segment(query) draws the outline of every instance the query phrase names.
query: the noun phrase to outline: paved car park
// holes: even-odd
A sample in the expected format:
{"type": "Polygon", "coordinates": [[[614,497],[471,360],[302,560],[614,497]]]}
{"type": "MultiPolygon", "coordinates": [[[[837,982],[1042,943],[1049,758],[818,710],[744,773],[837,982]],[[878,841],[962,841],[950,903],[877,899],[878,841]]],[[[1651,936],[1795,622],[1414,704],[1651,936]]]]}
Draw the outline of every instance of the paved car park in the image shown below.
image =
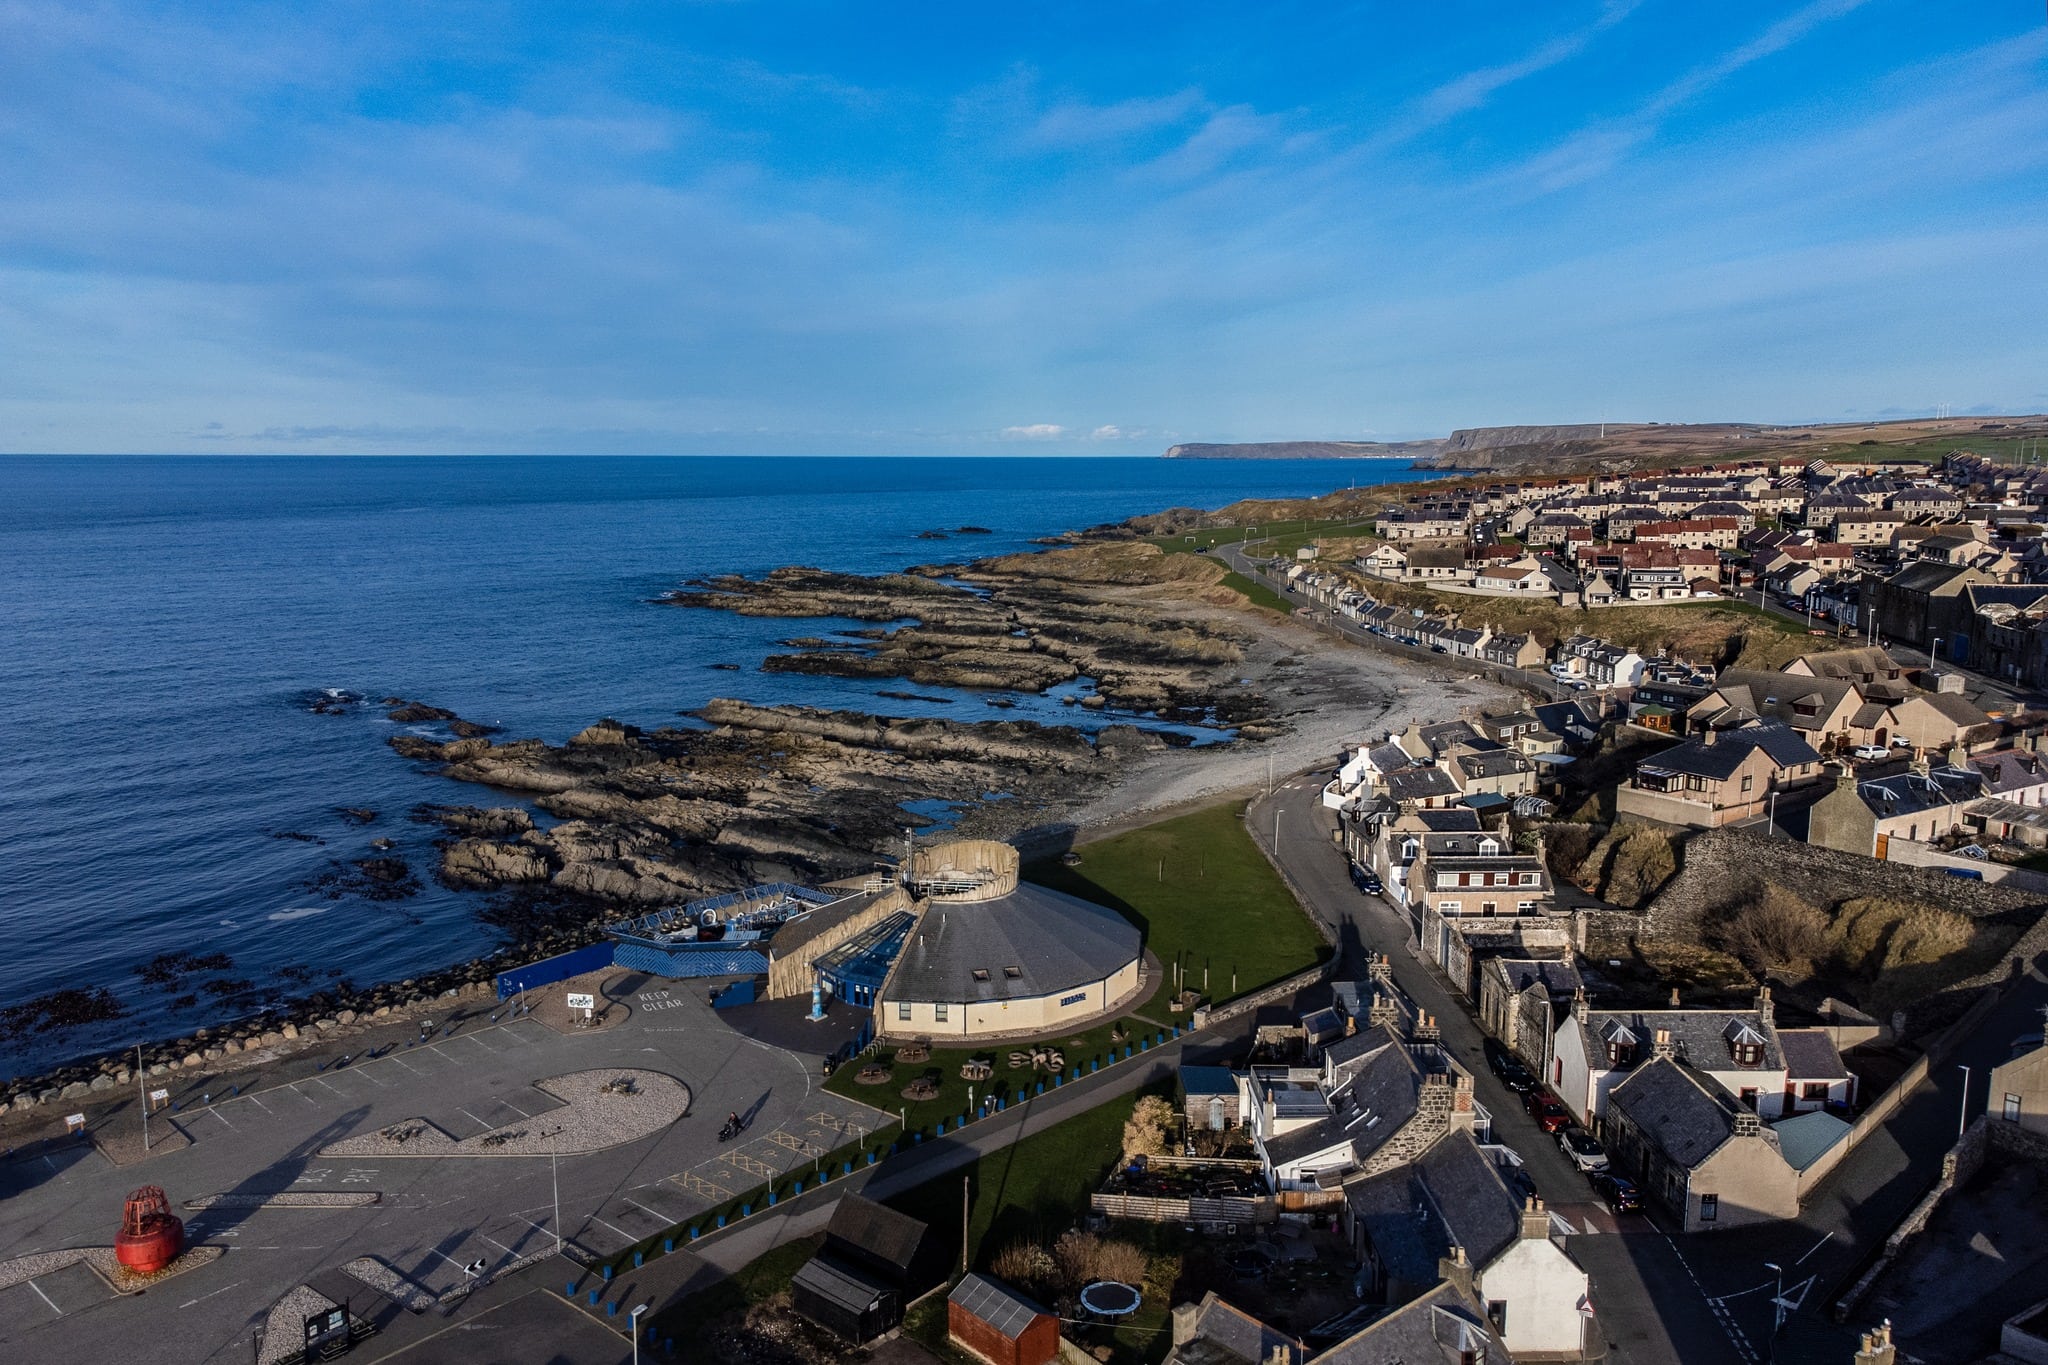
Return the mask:
{"type": "Polygon", "coordinates": [[[729,1029],[695,991],[679,988],[610,1029],[562,1033],[508,1010],[424,1029],[410,1022],[292,1057],[257,1072],[192,1081],[174,1093],[181,1108],[156,1120],[158,1136],[173,1122],[192,1142],[120,1168],[83,1142],[0,1162],[0,1261],[45,1250],[112,1243],[126,1192],[146,1182],[164,1186],[175,1208],[201,1196],[238,1195],[244,1199],[184,1215],[190,1242],[227,1248],[227,1256],[133,1296],[117,1296],[82,1265],[0,1290],[0,1342],[24,1344],[39,1362],[93,1361],[138,1339],[171,1360],[249,1359],[251,1330],[292,1287],[368,1256],[391,1277],[383,1286],[363,1281],[354,1309],[392,1297],[436,1298],[562,1244],[593,1256],[619,1250],[773,1174],[795,1170],[852,1135],[891,1123],[894,1117],[821,1090],[819,1058],[767,1045],[729,1029]],[[688,1115],[654,1135],[604,1150],[547,1157],[324,1157],[324,1146],[408,1120],[423,1120],[459,1140],[498,1130],[544,1128],[563,1102],[534,1087],[541,1078],[616,1067],[664,1073],[690,1088],[688,1115]],[[377,1194],[377,1202],[363,1207],[235,1207],[281,1191],[377,1194]],[[742,1140],[720,1145],[716,1132],[728,1111],[752,1116],[742,1140]]]}

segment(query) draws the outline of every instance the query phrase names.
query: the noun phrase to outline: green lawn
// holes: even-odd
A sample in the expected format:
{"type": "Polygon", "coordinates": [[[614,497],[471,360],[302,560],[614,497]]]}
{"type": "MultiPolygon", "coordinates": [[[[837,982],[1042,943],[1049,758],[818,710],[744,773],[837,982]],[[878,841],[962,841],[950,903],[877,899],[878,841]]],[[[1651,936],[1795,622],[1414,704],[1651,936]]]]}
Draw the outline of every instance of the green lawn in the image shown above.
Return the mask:
{"type": "MultiPolygon", "coordinates": [[[[935,1125],[943,1119],[951,1130],[970,1104],[970,1088],[977,1103],[994,1089],[1007,1103],[1015,1100],[1020,1090],[1033,1090],[1042,1079],[1049,1094],[1054,1088],[1050,1075],[1026,1068],[1013,1070],[1008,1064],[1010,1052],[1031,1045],[996,1042],[976,1047],[934,1048],[929,1062],[895,1066],[890,1082],[875,1086],[862,1085],[855,1079],[866,1057],[839,1069],[826,1083],[826,1089],[893,1114],[903,1113],[907,1132],[935,1136],[935,1125]],[[903,1100],[901,1090],[928,1068],[938,1068],[941,1086],[937,1099],[917,1102],[903,1100]],[[961,1065],[973,1057],[993,1058],[995,1070],[991,1081],[971,1083],[960,1077],[961,1065]]],[[[1094,1062],[1105,1068],[1112,1064],[1112,1053],[1154,1037],[1162,1029],[1159,1020],[1132,1015],[1106,1021],[1047,1040],[1063,1050],[1070,1081],[1074,1067],[1089,1075],[1094,1062]],[[1111,1036],[1118,1027],[1127,1031],[1122,1043],[1111,1036]]],[[[884,1040],[877,1055],[892,1058],[894,1047],[884,1040]]],[[[1159,1004],[1160,1019],[1166,1018],[1164,1001],[1159,1004]]],[[[894,1137],[893,1125],[882,1135],[894,1137]]]]}
{"type": "Polygon", "coordinates": [[[786,1242],[722,1279],[676,1303],[654,1317],[651,1327],[656,1338],[672,1338],[676,1343],[678,1359],[694,1359],[704,1345],[703,1325],[720,1318],[737,1318],[749,1308],[787,1290],[793,1276],[821,1245],[823,1236],[814,1236],[786,1242]]]}
{"type": "Polygon", "coordinates": [[[1232,801],[1080,847],[1076,867],[1047,860],[1024,869],[1029,879],[1114,908],[1141,927],[1147,945],[1166,970],[1165,990],[1171,991],[1177,962],[1187,984],[1218,1003],[1262,987],[1316,964],[1328,949],[1242,824],[1243,804],[1232,801]]]}
{"type": "Polygon", "coordinates": [[[1284,614],[1292,614],[1295,605],[1280,594],[1275,592],[1261,583],[1235,571],[1231,571],[1221,580],[1223,585],[1238,592],[1249,600],[1253,605],[1278,611],[1284,614]]]}
{"type": "MultiPolygon", "coordinates": [[[[968,1265],[985,1271],[996,1252],[1016,1241],[1035,1240],[1049,1243],[1084,1220],[1090,1194],[1097,1190],[1121,1158],[1122,1128],[1138,1096],[1112,1100],[888,1201],[890,1205],[929,1224],[929,1235],[950,1253],[947,1263],[956,1275],[960,1266],[963,1179],[966,1185],[968,1265]]],[[[1154,1260],[1164,1279],[1127,1326],[1116,1331],[1110,1341],[1117,1361],[1132,1363],[1162,1358],[1171,1341],[1162,1329],[1170,1312],[1172,1269],[1154,1260]]],[[[915,1336],[919,1326],[943,1339],[944,1314],[936,1313],[907,1325],[915,1336]]]]}

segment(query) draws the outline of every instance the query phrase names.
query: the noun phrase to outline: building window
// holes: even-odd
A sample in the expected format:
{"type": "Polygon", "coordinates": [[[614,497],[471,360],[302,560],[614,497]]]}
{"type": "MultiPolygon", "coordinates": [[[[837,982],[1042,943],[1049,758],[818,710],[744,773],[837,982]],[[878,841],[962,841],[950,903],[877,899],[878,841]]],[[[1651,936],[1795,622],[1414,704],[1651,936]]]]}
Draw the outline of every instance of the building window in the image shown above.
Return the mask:
{"type": "Polygon", "coordinates": [[[1022,975],[1021,968],[1013,965],[1004,968],[1006,979],[1020,979],[1022,975]]]}
{"type": "Polygon", "coordinates": [[[2021,1116],[2021,1096],[2014,1093],[2005,1093],[2003,1101],[2002,1116],[2005,1120],[2017,1122],[2021,1116]]]}
{"type": "Polygon", "coordinates": [[[1740,789],[1743,794],[1748,794],[1753,790],[1754,780],[1753,775],[1744,774],[1741,779],[1740,789]]]}
{"type": "Polygon", "coordinates": [[[1060,1006],[1064,1008],[1085,1002],[1088,997],[1088,993],[1084,991],[1064,996],[1060,1001],[1060,1006]]]}
{"type": "Polygon", "coordinates": [[[906,1022],[912,1019],[912,1007],[909,1001],[899,1001],[896,1007],[896,1020],[906,1022]]]}
{"type": "Polygon", "coordinates": [[[1759,1100],[1759,1090],[1754,1087],[1745,1087],[1740,1090],[1738,1098],[1743,1105],[1753,1111],[1757,1109],[1759,1100]]]}
{"type": "Polygon", "coordinates": [[[1486,901],[1481,903],[1481,914],[1484,916],[1494,916],[1497,912],[1497,903],[1492,901],[1486,901]]]}
{"type": "Polygon", "coordinates": [[[1718,1195],[1709,1193],[1702,1193],[1699,1198],[1699,1217],[1701,1222],[1712,1222],[1716,1220],[1718,1215],[1718,1195]]]}
{"type": "Polygon", "coordinates": [[[988,982],[990,979],[990,972],[986,969],[973,969],[971,974],[973,979],[977,982],[988,982]]]}
{"type": "Polygon", "coordinates": [[[1498,1333],[1505,1335],[1507,1323],[1507,1316],[1508,1304],[1503,1300],[1489,1300],[1487,1304],[1487,1315],[1490,1322],[1498,1333]]]}
{"type": "Polygon", "coordinates": [[[1829,1093],[1829,1085],[1825,1082],[1807,1082],[1802,1086],[1801,1099],[1809,1101],[1826,1101],[1829,1093]]]}
{"type": "Polygon", "coordinates": [[[934,1021],[938,1023],[948,1022],[949,1014],[949,1005],[944,1002],[934,1003],[934,1021]]]}

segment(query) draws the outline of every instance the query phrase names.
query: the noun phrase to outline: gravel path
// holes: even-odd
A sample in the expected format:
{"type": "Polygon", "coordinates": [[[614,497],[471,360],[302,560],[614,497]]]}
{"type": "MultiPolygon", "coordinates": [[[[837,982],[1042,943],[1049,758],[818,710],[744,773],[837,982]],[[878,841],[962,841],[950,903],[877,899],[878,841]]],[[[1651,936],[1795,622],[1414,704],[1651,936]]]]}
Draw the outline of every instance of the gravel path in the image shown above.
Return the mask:
{"type": "Polygon", "coordinates": [[[381,1200],[381,1193],[372,1191],[319,1192],[314,1191],[286,1191],[269,1194],[221,1194],[202,1196],[184,1201],[186,1210],[285,1208],[345,1208],[375,1205],[381,1200]]]}
{"type": "Polygon", "coordinates": [[[300,1355],[303,1349],[303,1332],[306,1319],[340,1306],[311,1287],[301,1284],[282,1297],[272,1307],[265,1321],[256,1365],[275,1365],[300,1355]]]}
{"type": "Polygon", "coordinates": [[[83,1260],[118,1294],[135,1294],[182,1274],[222,1259],[226,1254],[226,1247],[200,1245],[189,1246],[165,1268],[153,1274],[138,1275],[119,1263],[112,1247],[93,1247],[84,1249],[83,1260]]]}
{"type": "Polygon", "coordinates": [[[422,1313],[438,1305],[437,1297],[415,1282],[375,1258],[364,1256],[350,1261],[341,1268],[345,1273],[384,1294],[409,1312],[422,1313]]]}
{"type": "Polygon", "coordinates": [[[321,1148],[319,1155],[328,1158],[449,1157],[526,1157],[596,1152],[651,1136],[682,1118],[690,1105],[690,1090],[680,1081],[663,1073],[628,1068],[572,1073],[540,1080],[536,1087],[562,1100],[563,1106],[459,1141],[422,1118],[407,1119],[378,1131],[346,1139],[321,1148]],[[606,1087],[620,1081],[630,1082],[630,1089],[607,1093],[606,1087]]]}
{"type": "Polygon", "coordinates": [[[33,1254],[0,1261],[0,1291],[63,1269],[86,1259],[90,1248],[75,1248],[63,1250],[33,1254]]]}

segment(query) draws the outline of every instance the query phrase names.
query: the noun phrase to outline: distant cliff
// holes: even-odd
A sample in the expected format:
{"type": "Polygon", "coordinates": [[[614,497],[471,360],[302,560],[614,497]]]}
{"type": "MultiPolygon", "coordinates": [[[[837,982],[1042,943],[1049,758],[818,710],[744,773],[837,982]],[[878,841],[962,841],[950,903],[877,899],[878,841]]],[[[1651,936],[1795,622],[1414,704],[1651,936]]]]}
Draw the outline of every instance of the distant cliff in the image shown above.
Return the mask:
{"type": "Polygon", "coordinates": [[[1164,455],[1170,459],[1313,459],[1336,458],[1403,458],[1420,459],[1438,454],[1445,446],[1444,439],[1399,442],[1302,441],[1241,443],[1186,443],[1173,446],[1164,455]]]}

